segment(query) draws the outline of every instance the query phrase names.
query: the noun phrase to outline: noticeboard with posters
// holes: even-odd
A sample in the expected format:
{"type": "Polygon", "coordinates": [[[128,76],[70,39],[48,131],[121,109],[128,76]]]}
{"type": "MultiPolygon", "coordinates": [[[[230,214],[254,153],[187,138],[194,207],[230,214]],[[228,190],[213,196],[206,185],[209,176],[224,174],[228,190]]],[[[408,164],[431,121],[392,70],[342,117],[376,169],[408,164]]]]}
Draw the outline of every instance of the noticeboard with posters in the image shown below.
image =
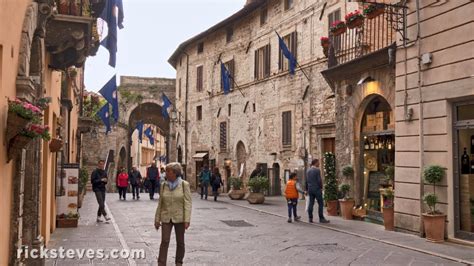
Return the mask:
{"type": "Polygon", "coordinates": [[[64,193],[60,196],[56,198],[57,202],[57,214],[59,215],[63,214],[68,215],[76,215],[78,212],[77,203],[78,205],[78,194],[79,172],[79,164],[63,164],[62,170],[64,178],[63,179],[63,185],[64,193]]]}

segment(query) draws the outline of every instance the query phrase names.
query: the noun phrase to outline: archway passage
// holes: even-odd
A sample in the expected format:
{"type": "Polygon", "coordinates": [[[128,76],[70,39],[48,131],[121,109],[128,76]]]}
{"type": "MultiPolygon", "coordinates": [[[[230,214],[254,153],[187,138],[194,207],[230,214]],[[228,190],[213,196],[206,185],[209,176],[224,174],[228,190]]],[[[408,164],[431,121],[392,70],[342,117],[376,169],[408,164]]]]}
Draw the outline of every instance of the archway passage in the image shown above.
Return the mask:
{"type": "Polygon", "coordinates": [[[395,156],[395,149],[394,114],[388,102],[382,96],[371,96],[362,117],[360,132],[361,132],[361,141],[360,145],[361,153],[360,160],[361,172],[359,176],[364,177],[360,180],[362,187],[362,193],[364,201],[367,205],[367,213],[368,217],[376,220],[382,221],[383,193],[384,188],[393,188],[393,180],[389,180],[385,173],[385,169],[390,166],[394,166],[395,156]]]}

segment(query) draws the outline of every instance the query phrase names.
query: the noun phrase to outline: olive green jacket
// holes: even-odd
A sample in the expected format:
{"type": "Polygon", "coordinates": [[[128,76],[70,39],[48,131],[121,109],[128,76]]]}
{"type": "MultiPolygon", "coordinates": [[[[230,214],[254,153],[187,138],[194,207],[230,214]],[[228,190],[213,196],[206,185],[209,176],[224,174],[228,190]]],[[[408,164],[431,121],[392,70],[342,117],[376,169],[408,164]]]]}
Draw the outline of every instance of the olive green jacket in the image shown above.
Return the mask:
{"type": "Polygon", "coordinates": [[[155,223],[171,223],[169,222],[178,223],[190,223],[192,204],[190,186],[187,181],[182,180],[178,186],[172,191],[169,188],[167,182],[163,182],[161,186],[160,193],[159,203],[156,211],[155,218],[155,223]]]}

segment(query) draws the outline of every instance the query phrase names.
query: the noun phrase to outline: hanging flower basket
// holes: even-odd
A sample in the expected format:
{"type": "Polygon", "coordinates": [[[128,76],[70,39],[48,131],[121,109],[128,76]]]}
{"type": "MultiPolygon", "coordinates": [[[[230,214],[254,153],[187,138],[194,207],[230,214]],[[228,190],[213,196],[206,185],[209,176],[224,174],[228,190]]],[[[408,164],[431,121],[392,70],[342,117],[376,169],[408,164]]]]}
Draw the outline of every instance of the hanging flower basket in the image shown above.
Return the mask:
{"type": "Polygon", "coordinates": [[[329,46],[329,38],[327,37],[321,37],[320,42],[321,40],[321,46],[324,48],[328,48],[329,46]]]}
{"type": "Polygon", "coordinates": [[[61,150],[63,146],[63,141],[61,139],[57,138],[52,138],[49,144],[49,148],[51,152],[57,152],[61,150]]]}
{"type": "Polygon", "coordinates": [[[330,29],[334,36],[337,36],[342,34],[346,32],[347,28],[346,24],[342,21],[335,21],[332,25],[330,29]]]}
{"type": "Polygon", "coordinates": [[[14,137],[20,133],[28,124],[31,120],[22,117],[16,113],[10,111],[8,112],[7,125],[6,137],[5,139],[7,144],[13,137],[14,137]]]}
{"type": "Polygon", "coordinates": [[[373,4],[371,4],[364,9],[364,14],[368,19],[372,19],[384,13],[385,11],[385,9],[383,5],[373,4]]]}
{"type": "Polygon", "coordinates": [[[353,29],[362,26],[364,22],[364,16],[359,12],[361,11],[357,10],[353,12],[351,12],[345,16],[345,18],[346,24],[349,29],[353,29]]]}
{"type": "Polygon", "coordinates": [[[10,140],[8,150],[8,161],[14,159],[17,155],[21,153],[22,149],[26,147],[28,143],[32,141],[34,139],[33,138],[19,134],[14,137],[14,138],[10,140]]]}

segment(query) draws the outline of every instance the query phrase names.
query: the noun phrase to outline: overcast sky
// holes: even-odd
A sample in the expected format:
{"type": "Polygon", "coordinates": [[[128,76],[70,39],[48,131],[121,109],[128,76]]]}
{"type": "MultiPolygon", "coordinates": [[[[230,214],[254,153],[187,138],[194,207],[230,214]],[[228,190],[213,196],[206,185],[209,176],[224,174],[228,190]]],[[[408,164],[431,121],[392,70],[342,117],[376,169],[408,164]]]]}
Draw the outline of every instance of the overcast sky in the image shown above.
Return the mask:
{"type": "Polygon", "coordinates": [[[209,28],[236,12],[245,5],[245,0],[123,0],[125,17],[124,22],[124,28],[118,31],[118,42],[117,65],[115,69],[108,65],[108,52],[104,47],[100,47],[98,54],[94,57],[89,57],[86,63],[85,84],[88,91],[98,91],[114,74],[149,77],[156,77],[175,78],[175,70],[167,61],[179,44],[209,28]]]}

